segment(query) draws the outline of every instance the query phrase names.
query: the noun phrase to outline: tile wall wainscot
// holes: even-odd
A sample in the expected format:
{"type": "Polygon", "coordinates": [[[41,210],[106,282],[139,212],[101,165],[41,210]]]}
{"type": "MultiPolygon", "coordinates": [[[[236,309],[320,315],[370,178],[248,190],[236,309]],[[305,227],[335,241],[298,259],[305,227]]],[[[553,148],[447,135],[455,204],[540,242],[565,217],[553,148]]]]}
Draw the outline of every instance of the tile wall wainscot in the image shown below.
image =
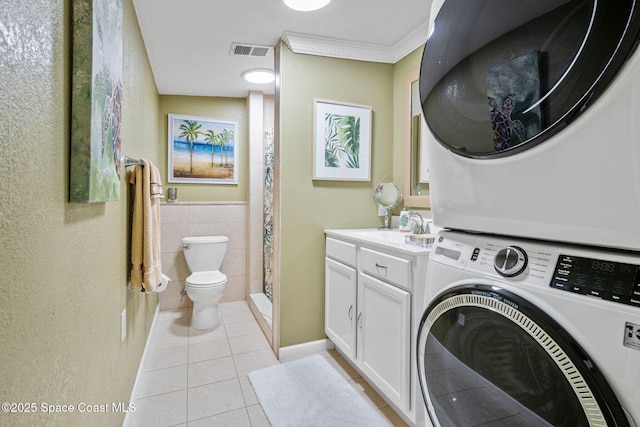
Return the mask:
{"type": "Polygon", "coordinates": [[[187,266],[182,247],[182,238],[186,236],[211,235],[226,235],[229,239],[226,254],[220,270],[228,276],[228,283],[223,297],[220,302],[226,302],[246,300],[247,287],[246,222],[246,202],[177,202],[173,203],[161,203],[161,214],[162,262],[164,273],[172,279],[166,291],[158,294],[160,309],[164,310],[192,306],[190,299],[186,296],[182,298],[179,291],[185,286],[185,281],[190,273],[187,266]]]}

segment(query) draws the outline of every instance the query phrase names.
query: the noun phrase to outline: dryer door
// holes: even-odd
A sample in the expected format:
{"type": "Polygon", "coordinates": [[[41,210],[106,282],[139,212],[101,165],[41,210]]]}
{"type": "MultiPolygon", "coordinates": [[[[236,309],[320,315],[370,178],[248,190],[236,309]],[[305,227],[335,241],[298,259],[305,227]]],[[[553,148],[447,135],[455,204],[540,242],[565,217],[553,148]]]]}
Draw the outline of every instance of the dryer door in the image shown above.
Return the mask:
{"type": "Polygon", "coordinates": [[[545,140],[562,129],[584,111],[601,94],[636,47],[640,23],[636,0],[485,0],[481,1],[445,0],[435,20],[433,31],[426,44],[421,66],[420,89],[425,118],[432,132],[440,143],[448,149],[465,157],[495,158],[523,151],[545,140]]]}
{"type": "Polygon", "coordinates": [[[629,426],[628,422],[621,407],[608,384],[594,363],[564,329],[546,314],[523,299],[507,291],[484,285],[455,287],[435,299],[423,316],[418,334],[418,373],[424,399],[434,426],[502,425],[507,426],[629,426]]]}

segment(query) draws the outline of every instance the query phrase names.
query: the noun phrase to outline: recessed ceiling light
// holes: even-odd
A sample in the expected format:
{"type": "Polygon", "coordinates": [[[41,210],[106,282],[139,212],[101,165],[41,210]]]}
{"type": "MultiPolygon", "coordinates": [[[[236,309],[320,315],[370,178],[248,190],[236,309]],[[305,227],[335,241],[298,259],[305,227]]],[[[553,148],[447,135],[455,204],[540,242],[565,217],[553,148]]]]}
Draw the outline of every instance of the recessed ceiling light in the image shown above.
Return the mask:
{"type": "Polygon", "coordinates": [[[275,80],[274,71],[267,69],[253,69],[243,72],[242,76],[245,80],[252,83],[263,84],[270,83],[275,80]]]}
{"type": "Polygon", "coordinates": [[[289,7],[295,10],[300,11],[311,11],[319,9],[327,5],[331,0],[284,0],[284,3],[289,7]]]}

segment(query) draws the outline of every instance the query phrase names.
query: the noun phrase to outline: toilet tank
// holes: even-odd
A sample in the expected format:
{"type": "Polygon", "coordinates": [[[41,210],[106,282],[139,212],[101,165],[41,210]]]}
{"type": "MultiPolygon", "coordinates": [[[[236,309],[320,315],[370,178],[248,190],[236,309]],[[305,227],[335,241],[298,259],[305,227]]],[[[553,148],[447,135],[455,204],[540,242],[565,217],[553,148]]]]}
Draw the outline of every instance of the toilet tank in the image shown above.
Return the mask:
{"type": "Polygon", "coordinates": [[[228,237],[224,236],[194,236],[190,237],[186,237],[182,239],[183,250],[188,267],[191,272],[208,271],[218,271],[224,259],[228,241],[228,237]]]}

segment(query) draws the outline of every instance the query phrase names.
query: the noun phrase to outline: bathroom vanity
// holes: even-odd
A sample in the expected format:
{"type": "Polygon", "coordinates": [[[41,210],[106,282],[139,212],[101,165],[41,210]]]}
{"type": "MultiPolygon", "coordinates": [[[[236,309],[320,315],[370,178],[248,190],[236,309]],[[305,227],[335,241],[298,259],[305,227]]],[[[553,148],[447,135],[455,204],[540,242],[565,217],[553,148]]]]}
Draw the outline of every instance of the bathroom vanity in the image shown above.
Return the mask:
{"type": "Polygon", "coordinates": [[[394,230],[387,231],[375,229],[350,229],[346,230],[326,230],[325,287],[325,332],[336,348],[410,425],[422,424],[425,415],[416,374],[416,333],[422,311],[429,248],[416,247],[405,243],[407,233],[394,230]]]}

